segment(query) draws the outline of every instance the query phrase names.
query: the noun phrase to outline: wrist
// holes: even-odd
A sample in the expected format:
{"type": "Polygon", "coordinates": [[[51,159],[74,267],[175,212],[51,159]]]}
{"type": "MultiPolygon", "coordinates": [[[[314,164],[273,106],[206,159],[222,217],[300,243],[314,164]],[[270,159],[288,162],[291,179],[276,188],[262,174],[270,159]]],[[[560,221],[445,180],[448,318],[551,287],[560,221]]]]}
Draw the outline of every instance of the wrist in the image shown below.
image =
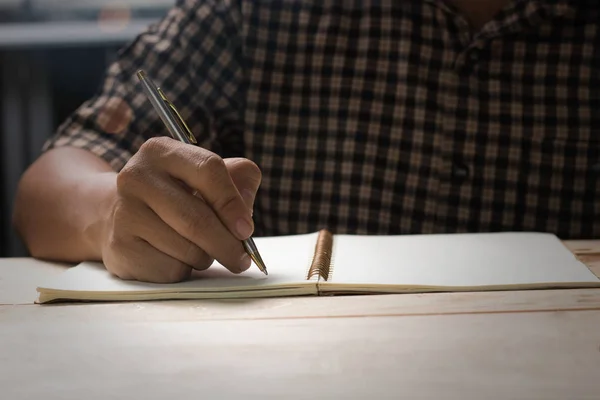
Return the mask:
{"type": "Polygon", "coordinates": [[[84,194],[81,198],[89,199],[89,211],[83,221],[82,230],[82,239],[83,243],[86,247],[86,252],[92,260],[102,260],[102,253],[110,230],[111,218],[117,196],[116,173],[112,172],[97,173],[92,177],[88,177],[82,187],[84,194]]]}

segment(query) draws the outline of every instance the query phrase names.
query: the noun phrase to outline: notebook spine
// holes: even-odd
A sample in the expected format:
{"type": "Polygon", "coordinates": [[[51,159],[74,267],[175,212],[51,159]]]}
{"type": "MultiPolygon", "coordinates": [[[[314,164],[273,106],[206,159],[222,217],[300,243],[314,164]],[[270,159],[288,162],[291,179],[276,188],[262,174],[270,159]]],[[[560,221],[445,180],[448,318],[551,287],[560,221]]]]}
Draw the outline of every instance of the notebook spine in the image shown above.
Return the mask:
{"type": "Polygon", "coordinates": [[[331,264],[332,260],[333,238],[333,234],[326,230],[320,230],[318,236],[315,248],[313,260],[309,269],[307,279],[311,279],[317,276],[326,281],[327,281],[330,275],[332,266],[331,264]]]}

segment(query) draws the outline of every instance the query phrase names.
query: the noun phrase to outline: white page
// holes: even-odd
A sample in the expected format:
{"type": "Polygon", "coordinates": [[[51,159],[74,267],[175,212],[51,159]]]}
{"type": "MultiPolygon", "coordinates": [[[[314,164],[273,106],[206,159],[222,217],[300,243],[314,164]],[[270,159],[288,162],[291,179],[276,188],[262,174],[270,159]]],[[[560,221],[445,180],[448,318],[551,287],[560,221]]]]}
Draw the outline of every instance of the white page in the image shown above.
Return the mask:
{"type": "Polygon", "coordinates": [[[234,274],[225,269],[222,265],[216,262],[207,271],[195,271],[192,280],[171,284],[157,284],[134,281],[125,281],[111,275],[102,264],[86,262],[71,268],[58,276],[39,286],[40,288],[52,290],[103,292],[161,291],[183,291],[206,290],[222,291],[228,288],[234,289],[246,286],[263,288],[295,284],[299,285],[307,283],[306,276],[312,260],[317,237],[317,232],[305,235],[255,238],[254,240],[268,269],[269,275],[265,276],[254,264],[246,271],[240,274],[234,274]]]}
{"type": "Polygon", "coordinates": [[[421,285],[432,287],[464,287],[593,282],[600,283],[599,279],[565,247],[556,236],[549,234],[524,232],[520,233],[498,233],[390,236],[358,236],[334,235],[333,276],[329,282],[343,284],[421,285]]]}

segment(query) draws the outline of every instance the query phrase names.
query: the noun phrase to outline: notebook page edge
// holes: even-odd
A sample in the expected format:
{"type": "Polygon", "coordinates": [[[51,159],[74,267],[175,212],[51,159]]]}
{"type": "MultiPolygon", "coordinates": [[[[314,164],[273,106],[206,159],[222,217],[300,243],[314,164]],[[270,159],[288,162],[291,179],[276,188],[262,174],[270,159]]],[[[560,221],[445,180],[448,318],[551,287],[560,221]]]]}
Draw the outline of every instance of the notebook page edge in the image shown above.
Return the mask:
{"type": "Polygon", "coordinates": [[[221,265],[216,262],[211,267],[212,271],[198,272],[199,276],[218,273],[227,278],[207,278],[205,282],[219,283],[215,284],[201,285],[201,279],[193,280],[170,284],[158,284],[135,281],[126,281],[118,278],[109,273],[101,262],[85,261],[67,269],[60,274],[38,285],[37,292],[42,293],[52,291],[73,292],[108,292],[112,293],[127,292],[133,293],[140,292],[158,293],[165,292],[223,291],[242,290],[258,290],[262,288],[283,288],[293,286],[309,286],[315,283],[305,280],[306,260],[310,260],[311,252],[306,253],[316,238],[316,233],[254,239],[263,254],[266,263],[278,261],[282,266],[279,273],[277,268],[270,270],[269,276],[264,276],[253,264],[248,271],[238,275],[230,273],[221,265]],[[295,263],[295,269],[292,274],[284,270],[284,263],[288,264],[290,254],[297,259],[295,263]],[[249,285],[242,282],[255,282],[249,285]]]}

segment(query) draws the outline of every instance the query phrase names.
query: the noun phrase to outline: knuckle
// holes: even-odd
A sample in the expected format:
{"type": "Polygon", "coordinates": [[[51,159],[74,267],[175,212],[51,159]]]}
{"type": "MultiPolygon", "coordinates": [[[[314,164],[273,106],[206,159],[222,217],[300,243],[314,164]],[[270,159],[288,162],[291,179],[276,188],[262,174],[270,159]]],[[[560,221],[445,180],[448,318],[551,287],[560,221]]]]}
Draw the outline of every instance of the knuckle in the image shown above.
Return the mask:
{"type": "Polygon", "coordinates": [[[236,177],[248,183],[253,183],[257,185],[261,183],[262,177],[262,172],[260,168],[256,163],[249,159],[245,158],[231,158],[226,160],[227,167],[229,172],[232,177],[236,177]]]}
{"type": "Polygon", "coordinates": [[[125,237],[132,226],[131,221],[132,212],[129,212],[126,202],[120,199],[116,203],[113,207],[109,235],[109,242],[113,247],[120,245],[121,238],[125,237]]]}
{"type": "Polygon", "coordinates": [[[118,255],[122,253],[121,244],[122,242],[113,235],[109,239],[103,255],[103,262],[107,270],[113,275],[123,280],[132,280],[135,278],[132,272],[132,268],[130,263],[128,263],[128,259],[124,259],[118,255]]]}
{"type": "Polygon", "coordinates": [[[204,156],[198,159],[198,169],[207,169],[210,171],[215,171],[221,169],[225,169],[225,164],[222,158],[214,153],[210,152],[206,152],[204,156]]]}
{"type": "Polygon", "coordinates": [[[209,256],[200,248],[192,243],[189,243],[184,253],[184,258],[189,265],[197,269],[207,269],[214,260],[209,256]]]}
{"type": "Polygon", "coordinates": [[[117,175],[116,182],[118,191],[121,192],[127,191],[129,189],[135,184],[144,180],[144,175],[143,168],[140,168],[140,164],[134,160],[130,160],[121,170],[117,175]]]}
{"type": "Polygon", "coordinates": [[[102,252],[103,252],[103,261],[108,262],[112,264],[117,266],[123,264],[117,261],[125,254],[129,252],[128,248],[125,244],[124,235],[119,226],[119,224],[115,224],[113,223],[108,232],[104,244],[102,252]]]}
{"type": "Polygon", "coordinates": [[[165,283],[175,283],[180,282],[188,278],[191,271],[190,267],[187,266],[180,263],[177,263],[169,267],[164,270],[165,272],[161,280],[165,283]]]}
{"type": "Polygon", "coordinates": [[[121,198],[118,198],[115,202],[114,206],[112,211],[115,222],[120,222],[121,218],[126,216],[127,214],[127,205],[125,201],[121,198]]]}
{"type": "Polygon", "coordinates": [[[228,175],[225,163],[223,159],[217,155],[211,152],[205,152],[202,157],[199,157],[196,162],[196,170],[202,180],[207,179],[209,184],[214,183],[220,183],[219,181],[223,179],[223,177],[228,175]]]}
{"type": "Polygon", "coordinates": [[[230,209],[234,209],[240,204],[237,196],[231,195],[233,196],[228,196],[220,198],[216,201],[215,202],[214,207],[217,212],[225,212],[229,210],[230,209]]]}
{"type": "Polygon", "coordinates": [[[114,254],[118,254],[119,253],[119,249],[121,246],[121,241],[118,237],[113,227],[113,231],[110,232],[106,242],[106,251],[108,251],[114,254]]]}
{"type": "Polygon", "coordinates": [[[160,136],[151,138],[142,144],[139,151],[136,154],[142,164],[146,164],[149,159],[151,164],[161,164],[164,160],[172,158],[174,156],[180,155],[181,150],[180,143],[165,136],[160,136]]]}
{"type": "Polygon", "coordinates": [[[140,147],[140,154],[144,155],[149,154],[162,153],[167,150],[171,147],[170,145],[171,139],[165,136],[156,136],[158,137],[153,137],[145,141],[140,147]]]}
{"type": "Polygon", "coordinates": [[[219,262],[226,268],[232,272],[237,273],[242,272],[241,263],[242,257],[244,253],[242,250],[235,249],[231,249],[225,256],[219,259],[219,262]]]}
{"type": "Polygon", "coordinates": [[[110,272],[118,278],[122,280],[133,280],[135,279],[132,273],[126,269],[122,268],[112,268],[114,269],[110,272]]]}

